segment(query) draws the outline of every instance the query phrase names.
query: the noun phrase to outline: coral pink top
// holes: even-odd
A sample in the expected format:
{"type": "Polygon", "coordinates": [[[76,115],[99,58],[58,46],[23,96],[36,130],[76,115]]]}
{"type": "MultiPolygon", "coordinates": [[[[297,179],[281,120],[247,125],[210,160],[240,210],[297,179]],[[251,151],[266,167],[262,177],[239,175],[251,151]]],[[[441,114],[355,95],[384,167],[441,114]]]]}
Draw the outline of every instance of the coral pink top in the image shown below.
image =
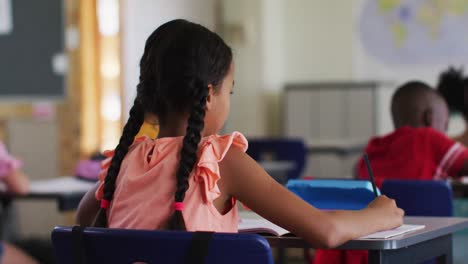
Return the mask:
{"type": "MultiPolygon", "coordinates": [[[[143,229],[162,229],[172,213],[176,186],[176,173],[179,163],[179,155],[182,144],[183,137],[165,138],[153,140],[147,137],[143,137],[136,140],[130,148],[128,153],[124,159],[116,183],[116,188],[108,215],[109,227],[116,228],[143,229]]],[[[232,209],[224,215],[220,214],[213,204],[214,200],[220,196],[220,191],[216,182],[221,178],[218,164],[225,156],[230,147],[238,147],[246,151],[248,142],[240,132],[234,132],[225,136],[214,135],[206,137],[201,140],[198,155],[199,159],[189,178],[189,186],[184,201],[185,206],[182,212],[188,231],[237,232],[238,217],[237,212],[237,206],[234,199],[232,209]]],[[[101,184],[95,196],[99,201],[102,197],[105,170],[100,177],[101,184]]],[[[103,162],[104,170],[109,166],[110,158],[103,162]]],[[[112,152],[106,154],[111,157],[112,152]]]]}

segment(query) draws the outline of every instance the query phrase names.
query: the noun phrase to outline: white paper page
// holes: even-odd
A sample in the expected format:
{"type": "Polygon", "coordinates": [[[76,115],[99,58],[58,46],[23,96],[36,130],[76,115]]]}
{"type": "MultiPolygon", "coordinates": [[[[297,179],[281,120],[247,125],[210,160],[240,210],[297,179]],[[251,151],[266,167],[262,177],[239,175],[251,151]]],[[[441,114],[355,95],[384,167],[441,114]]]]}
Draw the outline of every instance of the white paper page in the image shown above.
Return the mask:
{"type": "Polygon", "coordinates": [[[366,236],[361,237],[358,239],[386,239],[395,236],[411,232],[425,228],[425,225],[411,225],[405,224],[397,228],[390,230],[382,231],[370,234],[366,236]]]}
{"type": "Polygon", "coordinates": [[[241,219],[238,225],[238,229],[240,233],[244,232],[265,233],[273,233],[276,235],[281,236],[290,232],[280,227],[265,219],[241,219]]]}
{"type": "Polygon", "coordinates": [[[49,194],[79,192],[86,192],[93,187],[95,183],[77,179],[73,177],[62,177],[58,178],[44,180],[32,181],[30,185],[30,193],[35,194],[49,194]]]}

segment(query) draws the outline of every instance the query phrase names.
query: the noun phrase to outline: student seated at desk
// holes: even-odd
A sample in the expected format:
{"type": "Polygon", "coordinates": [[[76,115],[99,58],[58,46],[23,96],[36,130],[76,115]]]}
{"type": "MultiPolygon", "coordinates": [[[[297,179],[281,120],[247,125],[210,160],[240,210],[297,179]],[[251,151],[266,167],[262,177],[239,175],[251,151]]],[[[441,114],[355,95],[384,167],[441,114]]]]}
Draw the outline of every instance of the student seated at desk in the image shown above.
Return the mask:
{"type": "MultiPolygon", "coordinates": [[[[446,179],[450,176],[454,177],[468,175],[468,149],[463,145],[449,138],[444,134],[448,127],[448,110],[446,102],[437,92],[424,83],[418,82],[409,82],[398,89],[392,98],[391,109],[395,131],[382,137],[377,137],[370,140],[365,150],[369,157],[375,176],[376,183],[379,187],[385,179],[405,179],[428,180],[439,180],[446,179]]],[[[363,159],[358,162],[358,175],[362,178],[368,178],[367,168],[363,159]]]]}
{"type": "Polygon", "coordinates": [[[140,82],[137,86],[137,94],[122,135],[100,183],[82,199],[77,214],[78,222],[82,225],[90,225],[95,217],[94,226],[132,229],[237,232],[239,223],[236,198],[267,219],[302,237],[311,245],[323,247],[335,247],[351,239],[376,231],[396,227],[402,224],[403,211],[395,206],[395,201],[385,197],[379,197],[366,208],[360,211],[321,211],[306,203],[274,180],[251,158],[246,154],[247,140],[241,133],[237,132],[221,136],[217,134],[228,117],[234,81],[234,67],[232,51],[219,36],[200,25],[183,20],[173,20],[162,25],[151,34],[147,41],[140,64],[140,82]],[[133,140],[144,120],[144,115],[149,112],[158,117],[160,126],[158,138],[154,140],[146,137],[133,140]]]}
{"type": "Polygon", "coordinates": [[[463,133],[455,137],[454,140],[468,146],[468,76],[463,76],[463,69],[458,70],[454,68],[450,68],[441,74],[439,78],[439,82],[437,88],[440,93],[445,99],[451,111],[461,113],[465,121],[465,129],[463,133]]]}
{"type": "MultiPolygon", "coordinates": [[[[448,108],[442,97],[433,89],[426,84],[421,82],[412,81],[401,86],[393,96],[391,104],[391,112],[395,130],[391,133],[381,137],[377,137],[370,140],[365,150],[369,157],[375,177],[376,184],[380,187],[385,179],[403,179],[436,180],[445,179],[449,176],[457,176],[468,175],[468,151],[463,145],[452,140],[444,134],[448,126],[448,108]]],[[[315,263],[354,263],[358,264],[367,263],[367,251],[330,251],[317,251],[315,263]]],[[[357,164],[357,173],[360,178],[369,179],[368,170],[362,157],[357,164]]]]}
{"type": "MultiPolygon", "coordinates": [[[[5,147],[1,141],[0,143],[0,181],[4,183],[6,188],[6,192],[17,194],[26,194],[29,190],[29,182],[27,178],[24,173],[20,169],[22,164],[21,161],[11,156],[7,151],[5,147]]],[[[0,243],[0,263],[5,264],[18,263],[31,264],[33,263],[38,263],[22,251],[14,246],[4,241],[0,243]]]]}

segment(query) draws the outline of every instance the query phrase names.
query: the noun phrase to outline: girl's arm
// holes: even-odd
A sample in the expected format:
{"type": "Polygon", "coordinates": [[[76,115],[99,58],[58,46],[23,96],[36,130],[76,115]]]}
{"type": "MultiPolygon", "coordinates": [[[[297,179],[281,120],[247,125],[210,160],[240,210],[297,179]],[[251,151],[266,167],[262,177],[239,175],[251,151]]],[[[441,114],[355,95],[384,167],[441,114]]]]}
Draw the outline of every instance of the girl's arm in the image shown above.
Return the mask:
{"type": "Polygon", "coordinates": [[[18,170],[14,170],[9,174],[5,176],[2,180],[5,184],[7,188],[7,192],[16,194],[23,195],[27,194],[29,191],[29,181],[27,177],[23,172],[18,170]]]}
{"type": "Polygon", "coordinates": [[[395,201],[381,195],[365,209],[358,211],[331,211],[327,212],[319,210],[304,201],[279,184],[271,177],[251,158],[238,148],[231,148],[224,159],[220,164],[220,173],[222,177],[219,184],[221,192],[235,197],[263,217],[301,237],[315,247],[324,248],[333,248],[349,240],[377,231],[393,228],[403,224],[403,211],[396,207],[395,201]]]}
{"type": "Polygon", "coordinates": [[[78,207],[76,218],[76,222],[81,226],[91,226],[96,215],[100,207],[99,208],[99,203],[96,199],[95,196],[96,190],[97,190],[99,186],[99,181],[94,187],[87,192],[80,202],[79,206],[78,207]]]}

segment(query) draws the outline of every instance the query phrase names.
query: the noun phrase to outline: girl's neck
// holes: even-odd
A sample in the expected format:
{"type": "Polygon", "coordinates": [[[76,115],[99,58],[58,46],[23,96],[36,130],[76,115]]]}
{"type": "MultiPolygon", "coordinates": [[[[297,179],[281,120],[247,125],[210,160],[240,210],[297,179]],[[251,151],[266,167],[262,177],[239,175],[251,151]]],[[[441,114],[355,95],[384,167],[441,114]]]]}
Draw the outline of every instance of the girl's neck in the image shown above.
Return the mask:
{"type": "Polygon", "coordinates": [[[186,132],[188,121],[188,115],[184,114],[170,114],[163,119],[165,120],[159,120],[159,126],[160,124],[159,132],[157,137],[159,138],[172,137],[178,137],[183,136],[187,133],[186,132]]]}
{"type": "MultiPolygon", "coordinates": [[[[159,132],[157,138],[176,137],[185,136],[187,128],[188,122],[188,118],[177,118],[167,119],[172,121],[168,122],[160,123],[159,132]]],[[[202,132],[201,130],[202,137],[206,137],[206,132],[204,129],[202,132]]]]}
{"type": "Polygon", "coordinates": [[[178,125],[164,125],[166,126],[160,125],[160,127],[158,137],[159,138],[171,137],[175,137],[184,136],[186,133],[186,128],[187,128],[186,124],[182,124],[178,125]]]}
{"type": "MultiPolygon", "coordinates": [[[[159,121],[159,132],[157,138],[176,137],[185,136],[188,124],[188,115],[180,116],[172,115],[163,122],[159,121]]],[[[205,125],[204,129],[201,132],[201,136],[204,137],[217,133],[217,132],[210,129],[205,125]]]]}

